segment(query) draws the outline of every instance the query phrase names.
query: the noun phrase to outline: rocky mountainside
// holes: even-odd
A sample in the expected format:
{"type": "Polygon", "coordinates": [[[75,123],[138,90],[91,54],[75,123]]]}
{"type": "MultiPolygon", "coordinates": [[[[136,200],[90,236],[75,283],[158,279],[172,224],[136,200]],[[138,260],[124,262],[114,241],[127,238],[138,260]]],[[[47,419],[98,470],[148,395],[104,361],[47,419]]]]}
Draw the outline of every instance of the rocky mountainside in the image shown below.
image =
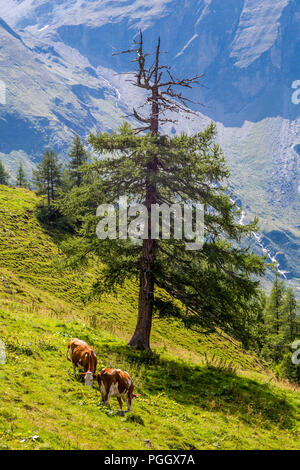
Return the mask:
{"type": "Polygon", "coordinates": [[[193,105],[199,115],[190,121],[181,116],[178,125],[167,128],[168,132],[193,131],[200,130],[211,118],[218,123],[219,140],[224,150],[232,172],[231,185],[238,203],[243,202],[245,219],[258,215],[261,221],[262,235],[256,242],[256,247],[278,261],[282,275],[300,287],[300,190],[299,171],[300,137],[300,64],[298,58],[300,50],[300,3],[295,0],[168,0],[117,0],[74,0],[66,2],[59,0],[8,0],[1,6],[0,39],[0,79],[6,83],[6,105],[0,104],[0,155],[13,173],[20,158],[24,161],[28,171],[48,146],[54,147],[64,159],[66,148],[75,132],[85,137],[89,130],[112,129],[117,127],[133,104],[138,104],[142,98],[118,72],[128,71],[132,65],[126,56],[111,56],[115,52],[130,47],[139,29],[145,30],[145,41],[151,47],[160,34],[164,50],[169,52],[162,57],[171,64],[176,76],[203,73],[202,86],[193,90],[189,97],[205,105],[193,105]]]}

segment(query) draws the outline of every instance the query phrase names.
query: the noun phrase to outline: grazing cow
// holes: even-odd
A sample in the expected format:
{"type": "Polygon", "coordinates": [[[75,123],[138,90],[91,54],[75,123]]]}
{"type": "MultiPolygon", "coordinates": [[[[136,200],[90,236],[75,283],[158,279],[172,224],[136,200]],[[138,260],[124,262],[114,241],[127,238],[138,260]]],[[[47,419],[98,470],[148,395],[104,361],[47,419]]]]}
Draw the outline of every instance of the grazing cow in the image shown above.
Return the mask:
{"type": "Polygon", "coordinates": [[[116,397],[118,401],[120,406],[120,411],[117,413],[123,416],[124,414],[122,407],[122,398],[126,402],[127,406],[127,412],[131,411],[133,399],[141,396],[133,393],[134,385],[130,376],[127,372],[120,369],[104,368],[98,373],[97,378],[98,382],[103,401],[108,404],[111,397],[116,397]]]}
{"type": "Polygon", "coordinates": [[[97,359],[93,349],[85,342],[76,338],[68,342],[68,347],[66,356],[68,360],[72,362],[73,366],[74,374],[75,377],[76,371],[76,367],[83,367],[84,371],[79,374],[85,377],[85,384],[92,388],[93,384],[93,380],[95,376],[97,363],[97,359]]]}

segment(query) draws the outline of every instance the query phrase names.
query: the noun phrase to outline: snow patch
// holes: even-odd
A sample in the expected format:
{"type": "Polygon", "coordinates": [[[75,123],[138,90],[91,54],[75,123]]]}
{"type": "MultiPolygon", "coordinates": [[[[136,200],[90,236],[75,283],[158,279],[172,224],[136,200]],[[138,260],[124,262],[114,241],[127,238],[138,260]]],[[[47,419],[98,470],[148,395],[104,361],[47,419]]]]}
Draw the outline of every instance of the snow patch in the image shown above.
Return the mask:
{"type": "Polygon", "coordinates": [[[198,36],[198,34],[194,34],[192,37],[186,44],[179,53],[176,54],[175,58],[176,58],[182,55],[184,52],[189,46],[198,36]]]}
{"type": "Polygon", "coordinates": [[[40,32],[41,32],[49,27],[49,25],[47,25],[45,26],[40,29],[37,30],[40,32]]]}

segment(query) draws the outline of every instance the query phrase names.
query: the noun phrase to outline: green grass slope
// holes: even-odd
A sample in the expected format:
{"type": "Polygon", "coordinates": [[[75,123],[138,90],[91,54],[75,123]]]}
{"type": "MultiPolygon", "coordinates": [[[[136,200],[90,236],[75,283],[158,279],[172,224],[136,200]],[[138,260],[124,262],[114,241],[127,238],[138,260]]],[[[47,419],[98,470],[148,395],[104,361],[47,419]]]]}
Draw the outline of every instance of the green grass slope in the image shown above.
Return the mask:
{"type": "Polygon", "coordinates": [[[171,320],[163,315],[163,309],[155,315],[152,337],[153,353],[139,353],[127,347],[126,343],[135,325],[137,301],[137,288],[131,281],[113,295],[105,295],[97,302],[91,295],[96,277],[97,264],[85,270],[61,269],[58,262],[62,255],[59,247],[64,235],[57,233],[49,233],[37,220],[35,210],[37,199],[33,192],[0,187],[0,338],[6,345],[7,362],[0,366],[0,448],[7,449],[295,449],[300,447],[299,411],[300,399],[299,392],[286,384],[276,382],[254,355],[243,350],[238,342],[221,333],[208,335],[192,326],[186,329],[179,305],[172,305],[163,291],[159,294],[162,304],[177,311],[177,317],[171,320]],[[133,412],[121,417],[117,415],[117,401],[112,398],[110,409],[103,405],[95,383],[92,391],[72,376],[72,367],[65,357],[67,342],[74,336],[89,342],[97,352],[99,369],[103,366],[121,367],[130,372],[141,396],[133,405],[133,412]]]}

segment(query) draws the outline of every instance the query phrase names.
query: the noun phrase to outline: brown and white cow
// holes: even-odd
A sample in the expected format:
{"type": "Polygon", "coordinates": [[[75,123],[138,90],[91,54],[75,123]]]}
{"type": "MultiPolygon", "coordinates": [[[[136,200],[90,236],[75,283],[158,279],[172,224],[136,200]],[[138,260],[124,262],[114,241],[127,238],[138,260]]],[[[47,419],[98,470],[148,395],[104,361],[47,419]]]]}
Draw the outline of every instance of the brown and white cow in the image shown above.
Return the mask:
{"type": "Polygon", "coordinates": [[[92,389],[93,384],[93,380],[95,376],[97,363],[97,359],[94,350],[85,342],[76,338],[68,342],[68,347],[66,356],[68,360],[72,362],[75,377],[76,373],[76,367],[82,367],[85,371],[79,374],[85,376],[85,385],[90,386],[92,389]]]}
{"type": "Polygon", "coordinates": [[[122,408],[122,399],[126,402],[127,406],[127,412],[131,411],[132,407],[132,403],[133,399],[141,396],[133,393],[134,387],[133,381],[130,376],[127,372],[120,369],[108,368],[104,368],[98,373],[97,378],[98,382],[103,401],[108,404],[111,397],[116,397],[118,401],[120,406],[120,410],[118,414],[124,415],[122,408]]]}

